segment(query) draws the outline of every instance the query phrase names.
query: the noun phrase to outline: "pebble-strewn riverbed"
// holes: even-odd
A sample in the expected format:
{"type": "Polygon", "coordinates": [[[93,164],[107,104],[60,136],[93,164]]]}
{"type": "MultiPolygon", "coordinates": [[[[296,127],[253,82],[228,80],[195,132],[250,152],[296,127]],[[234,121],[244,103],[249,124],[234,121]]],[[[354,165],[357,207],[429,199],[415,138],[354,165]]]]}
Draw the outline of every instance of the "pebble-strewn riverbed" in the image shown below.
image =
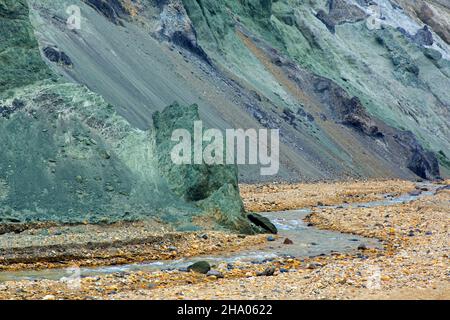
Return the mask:
{"type": "MultiPolygon", "coordinates": [[[[422,196],[413,201],[365,207],[360,205],[345,205],[345,202],[353,204],[358,183],[351,183],[349,201],[345,200],[345,191],[340,184],[336,186],[336,193],[344,193],[342,204],[332,207],[322,205],[335,203],[327,203],[329,193],[320,191],[322,184],[317,185],[318,194],[325,195],[318,199],[322,204],[313,206],[304,223],[320,229],[349,233],[348,237],[373,237],[382,240],[382,245],[378,248],[359,240],[356,250],[346,253],[335,252],[324,256],[285,257],[279,256],[259,261],[236,259],[231,262],[226,259],[210,261],[214,272],[208,276],[179,268],[136,270],[132,268],[124,269],[110,269],[107,273],[91,275],[84,274],[76,286],[60,279],[38,279],[5,281],[0,284],[0,298],[67,299],[75,298],[88,299],[209,299],[234,298],[238,299],[367,298],[449,298],[449,222],[450,192],[443,183],[440,191],[427,193],[426,187],[411,188],[409,183],[405,183],[406,192],[421,192],[422,196]]],[[[269,245],[275,248],[295,248],[299,240],[292,238],[293,244],[283,244],[285,234],[269,242],[267,236],[247,237],[207,232],[207,239],[202,238],[203,234],[191,235],[192,244],[199,247],[194,254],[238,255],[237,250],[254,245],[261,249],[269,245]],[[218,244],[224,245],[219,251],[203,249],[218,244]]],[[[379,182],[373,182],[378,185],[368,200],[385,200],[392,196],[391,183],[387,182],[384,190],[379,182]]],[[[279,221],[292,222],[289,212],[283,218],[283,213],[277,213],[279,221]]],[[[190,252],[190,243],[185,241],[185,253],[190,252]]],[[[368,187],[368,183],[362,183],[361,190],[368,187]]],[[[164,252],[170,249],[166,243],[164,252]]],[[[159,252],[155,245],[153,253],[159,252]]]]}

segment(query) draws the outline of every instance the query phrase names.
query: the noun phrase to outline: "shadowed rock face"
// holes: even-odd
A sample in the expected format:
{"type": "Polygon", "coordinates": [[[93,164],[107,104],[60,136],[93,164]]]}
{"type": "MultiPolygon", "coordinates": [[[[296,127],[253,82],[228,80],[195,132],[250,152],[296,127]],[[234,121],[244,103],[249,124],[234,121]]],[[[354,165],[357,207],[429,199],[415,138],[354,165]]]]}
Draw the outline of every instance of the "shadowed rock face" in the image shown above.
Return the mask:
{"type": "Polygon", "coordinates": [[[204,51],[197,42],[197,35],[190,19],[183,5],[181,0],[165,0],[160,2],[161,12],[159,26],[156,32],[162,37],[188,50],[197,55],[205,61],[210,63],[209,59],[204,51]]]}

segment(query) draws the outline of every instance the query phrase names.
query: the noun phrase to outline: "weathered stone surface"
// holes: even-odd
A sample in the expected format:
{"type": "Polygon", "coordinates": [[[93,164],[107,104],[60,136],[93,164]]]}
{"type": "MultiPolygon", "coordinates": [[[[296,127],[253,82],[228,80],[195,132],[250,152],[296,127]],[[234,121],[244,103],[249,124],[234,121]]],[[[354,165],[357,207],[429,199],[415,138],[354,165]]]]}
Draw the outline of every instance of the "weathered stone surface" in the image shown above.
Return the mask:
{"type": "Polygon", "coordinates": [[[21,86],[27,85],[39,80],[50,78],[52,74],[41,58],[37,42],[33,35],[33,30],[29,20],[29,10],[25,0],[0,0],[0,26],[1,30],[0,37],[0,97],[6,90],[21,86]]]}
{"type": "MultiPolygon", "coordinates": [[[[171,190],[188,202],[192,202],[207,212],[220,224],[235,230],[248,233],[253,231],[251,226],[245,217],[243,204],[239,194],[237,174],[237,167],[233,165],[184,164],[175,165],[171,158],[171,151],[178,142],[171,141],[173,131],[177,129],[186,129],[194,140],[194,121],[199,121],[198,106],[194,105],[187,107],[175,103],[160,112],[156,112],[153,117],[154,121],[154,136],[159,170],[161,175],[166,178],[171,190]]],[[[194,144],[192,139],[192,152],[191,159],[193,162],[194,144]]]]}
{"type": "Polygon", "coordinates": [[[190,51],[209,63],[207,55],[198,43],[196,33],[191,21],[185,9],[181,0],[164,0],[159,2],[162,8],[159,25],[156,32],[162,37],[190,51]]]}
{"type": "Polygon", "coordinates": [[[262,216],[262,215],[255,213],[253,213],[248,215],[248,219],[257,226],[262,228],[264,230],[269,232],[273,234],[277,234],[279,232],[278,231],[276,227],[268,218],[262,216]]]}
{"type": "Polygon", "coordinates": [[[344,0],[329,0],[328,3],[328,8],[329,12],[327,13],[323,10],[319,10],[316,15],[317,18],[323,22],[330,32],[335,33],[335,26],[345,23],[352,23],[360,21],[367,17],[366,13],[358,7],[344,0]]]}
{"type": "Polygon", "coordinates": [[[199,273],[206,274],[211,270],[211,268],[210,264],[206,261],[199,261],[193,264],[188,267],[188,271],[191,271],[199,273]]]}

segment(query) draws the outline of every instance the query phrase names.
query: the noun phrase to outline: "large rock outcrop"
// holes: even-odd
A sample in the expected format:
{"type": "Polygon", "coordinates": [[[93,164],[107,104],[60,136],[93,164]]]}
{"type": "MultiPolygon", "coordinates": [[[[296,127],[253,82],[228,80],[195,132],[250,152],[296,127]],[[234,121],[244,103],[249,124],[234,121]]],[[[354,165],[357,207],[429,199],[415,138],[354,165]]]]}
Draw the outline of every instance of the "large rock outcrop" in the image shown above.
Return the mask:
{"type": "Polygon", "coordinates": [[[239,194],[237,165],[208,165],[204,163],[200,164],[174,164],[170,154],[177,142],[172,140],[172,133],[178,129],[183,129],[190,133],[191,153],[190,157],[192,162],[194,158],[194,122],[200,120],[197,104],[189,107],[184,107],[175,102],[161,112],[157,112],[153,115],[154,123],[154,136],[159,172],[166,180],[171,190],[186,201],[193,203],[210,214],[211,219],[222,224],[244,232],[251,232],[252,228],[246,216],[243,204],[239,194]]]}

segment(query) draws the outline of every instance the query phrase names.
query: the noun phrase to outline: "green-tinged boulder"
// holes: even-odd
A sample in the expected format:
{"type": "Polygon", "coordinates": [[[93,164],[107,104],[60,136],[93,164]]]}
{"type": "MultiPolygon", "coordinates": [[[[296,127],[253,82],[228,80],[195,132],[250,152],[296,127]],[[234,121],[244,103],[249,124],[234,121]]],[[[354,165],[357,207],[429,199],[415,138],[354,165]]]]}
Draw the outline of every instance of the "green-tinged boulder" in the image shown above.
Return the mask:
{"type": "Polygon", "coordinates": [[[211,268],[210,264],[206,261],[199,261],[195,263],[189,266],[188,266],[187,270],[203,274],[207,274],[211,269],[211,268]]]}
{"type": "Polygon", "coordinates": [[[246,233],[252,233],[253,229],[245,217],[244,207],[239,193],[237,173],[237,165],[216,164],[210,165],[204,163],[202,158],[201,164],[193,164],[194,156],[194,122],[200,120],[197,105],[185,107],[175,103],[160,112],[156,112],[153,117],[154,123],[154,137],[158,166],[160,175],[164,177],[172,191],[186,201],[194,203],[205,212],[205,219],[209,218],[223,226],[246,233]],[[191,146],[188,156],[190,164],[174,164],[172,157],[172,151],[181,141],[172,141],[172,135],[175,130],[185,130],[189,135],[187,143],[191,146]]]}

